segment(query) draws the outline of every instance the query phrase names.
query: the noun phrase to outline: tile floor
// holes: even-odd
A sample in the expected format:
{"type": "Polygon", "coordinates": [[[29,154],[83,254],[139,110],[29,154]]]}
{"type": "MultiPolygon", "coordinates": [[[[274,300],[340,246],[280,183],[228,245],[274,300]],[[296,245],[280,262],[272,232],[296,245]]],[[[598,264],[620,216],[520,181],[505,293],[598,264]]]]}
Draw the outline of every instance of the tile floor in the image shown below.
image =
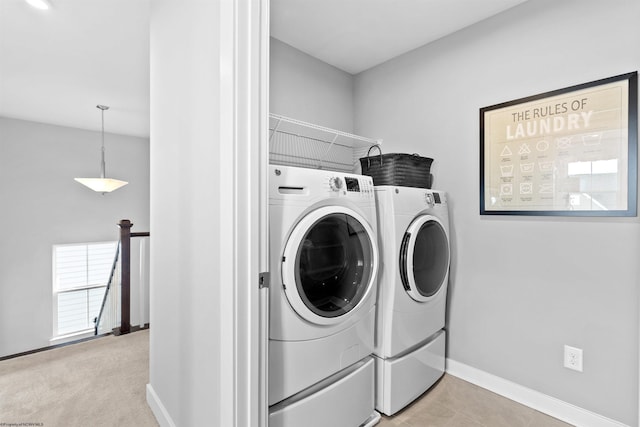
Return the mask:
{"type": "Polygon", "coordinates": [[[383,416],[381,421],[375,427],[566,427],[570,425],[525,406],[455,377],[445,374],[443,378],[426,393],[406,408],[390,417],[383,416]]]}

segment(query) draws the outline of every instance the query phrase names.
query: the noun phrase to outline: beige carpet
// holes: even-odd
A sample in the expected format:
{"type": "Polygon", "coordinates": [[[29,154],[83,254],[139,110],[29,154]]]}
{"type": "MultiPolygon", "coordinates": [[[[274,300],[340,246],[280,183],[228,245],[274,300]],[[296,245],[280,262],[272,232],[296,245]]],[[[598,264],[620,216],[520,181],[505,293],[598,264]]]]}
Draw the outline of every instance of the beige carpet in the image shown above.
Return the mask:
{"type": "MultiPolygon", "coordinates": [[[[146,386],[148,379],[149,331],[145,330],[118,337],[110,336],[0,362],[0,427],[14,425],[52,427],[145,427],[158,425],[146,402],[146,386]]],[[[392,417],[383,417],[377,427],[567,427],[565,423],[446,374],[433,388],[408,407],[392,417]]]]}
{"type": "Polygon", "coordinates": [[[146,386],[148,378],[149,331],[145,330],[118,337],[109,336],[0,362],[0,425],[21,424],[48,427],[102,426],[141,427],[158,425],[146,402],[146,386]]]}

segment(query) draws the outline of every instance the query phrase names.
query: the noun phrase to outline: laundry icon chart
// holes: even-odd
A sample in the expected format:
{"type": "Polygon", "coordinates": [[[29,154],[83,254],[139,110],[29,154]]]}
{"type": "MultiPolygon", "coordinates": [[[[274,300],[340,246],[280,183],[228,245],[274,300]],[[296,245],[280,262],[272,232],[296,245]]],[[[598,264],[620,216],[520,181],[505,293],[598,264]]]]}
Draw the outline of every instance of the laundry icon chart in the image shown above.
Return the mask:
{"type": "Polygon", "coordinates": [[[520,183],[520,194],[532,194],[533,192],[533,184],[531,183],[520,183]]]}
{"type": "Polygon", "coordinates": [[[500,187],[500,195],[508,196],[513,194],[513,185],[510,183],[502,183],[500,187]]]}
{"type": "Polygon", "coordinates": [[[505,146],[502,151],[500,155],[501,157],[505,157],[510,156],[513,154],[509,147],[507,146],[505,146]]]}
{"type": "Polygon", "coordinates": [[[553,171],[554,163],[553,161],[547,161],[543,162],[538,162],[538,164],[540,172],[544,172],[546,173],[551,172],[553,171]]]}
{"type": "Polygon", "coordinates": [[[583,144],[586,146],[594,146],[599,145],[601,144],[602,134],[600,133],[593,133],[595,134],[583,135],[582,138],[583,144]]]}
{"type": "Polygon", "coordinates": [[[522,155],[525,154],[530,154],[531,152],[531,150],[528,144],[524,143],[520,146],[520,148],[518,154],[522,155]]]}
{"type": "Polygon", "coordinates": [[[522,163],[520,164],[520,168],[521,172],[526,173],[530,173],[534,171],[534,163],[532,162],[530,163],[522,163]]]}
{"type": "Polygon", "coordinates": [[[553,184],[547,183],[543,184],[540,184],[539,189],[539,193],[542,194],[549,194],[553,193],[553,184]]]}
{"type": "Polygon", "coordinates": [[[566,149],[571,148],[571,137],[561,137],[556,139],[556,145],[558,149],[566,149]]]}
{"type": "Polygon", "coordinates": [[[500,166],[501,176],[506,177],[508,177],[513,176],[513,172],[514,166],[512,165],[502,165],[500,166]]]}
{"type": "Polygon", "coordinates": [[[549,142],[545,140],[540,140],[536,145],[537,152],[538,151],[543,152],[548,150],[549,148],[549,142]]]}

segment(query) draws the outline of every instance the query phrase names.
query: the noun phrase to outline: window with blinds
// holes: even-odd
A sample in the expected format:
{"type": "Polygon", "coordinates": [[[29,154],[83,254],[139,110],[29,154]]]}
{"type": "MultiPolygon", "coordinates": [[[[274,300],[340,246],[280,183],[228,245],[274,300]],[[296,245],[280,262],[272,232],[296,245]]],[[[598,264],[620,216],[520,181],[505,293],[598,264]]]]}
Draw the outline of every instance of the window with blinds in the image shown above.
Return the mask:
{"type": "Polygon", "coordinates": [[[54,245],[53,252],[54,336],[59,336],[83,332],[94,327],[94,318],[98,315],[112,268],[113,262],[117,248],[117,242],[102,242],[64,245],[54,245]]]}

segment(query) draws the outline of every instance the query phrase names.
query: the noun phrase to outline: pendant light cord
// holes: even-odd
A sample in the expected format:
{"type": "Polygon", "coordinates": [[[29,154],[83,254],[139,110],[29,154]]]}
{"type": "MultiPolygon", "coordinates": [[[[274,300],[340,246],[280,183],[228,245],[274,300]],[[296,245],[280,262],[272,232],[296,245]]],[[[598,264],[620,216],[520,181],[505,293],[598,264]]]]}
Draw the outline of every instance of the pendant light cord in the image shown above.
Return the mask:
{"type": "Polygon", "coordinates": [[[109,109],[110,107],[98,104],[96,107],[101,110],[101,174],[100,178],[75,178],[76,181],[96,192],[103,193],[101,194],[109,193],[129,183],[126,181],[106,178],[105,165],[105,139],[104,116],[104,111],[109,109]]]}
{"type": "Polygon", "coordinates": [[[103,180],[106,176],[105,167],[105,156],[104,133],[104,111],[110,107],[102,105],[97,105],[97,106],[101,111],[102,121],[101,119],[102,124],[101,135],[102,135],[101,156],[101,177],[103,180]]]}

